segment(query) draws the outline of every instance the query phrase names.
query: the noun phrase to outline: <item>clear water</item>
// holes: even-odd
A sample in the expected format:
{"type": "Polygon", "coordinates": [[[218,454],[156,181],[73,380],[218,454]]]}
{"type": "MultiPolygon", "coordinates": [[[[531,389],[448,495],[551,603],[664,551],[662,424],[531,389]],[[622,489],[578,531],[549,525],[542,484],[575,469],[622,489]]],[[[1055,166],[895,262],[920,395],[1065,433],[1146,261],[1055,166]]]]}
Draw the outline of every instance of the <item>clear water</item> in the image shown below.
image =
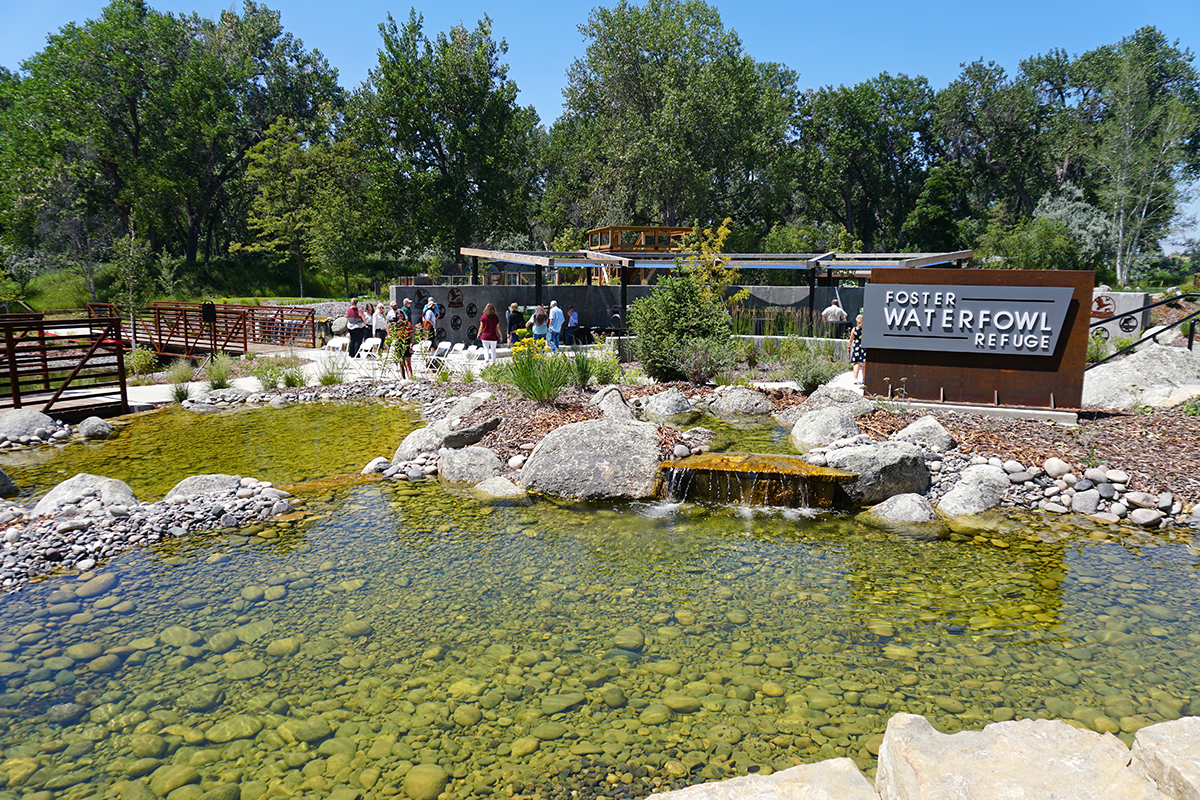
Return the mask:
{"type": "Polygon", "coordinates": [[[126,553],[91,576],[60,575],[0,600],[0,787],[0,797],[141,797],[126,782],[139,782],[178,800],[230,785],[239,797],[390,797],[438,765],[452,796],[641,797],[653,790],[848,755],[870,774],[886,719],[898,711],[926,714],[940,730],[977,729],[994,720],[1050,716],[1130,738],[1141,726],[1200,710],[1200,621],[1196,554],[1186,545],[1076,520],[999,517],[928,540],[862,525],[852,517],[674,504],[491,506],[436,486],[372,482],[303,492],[304,519],[126,553]]]}

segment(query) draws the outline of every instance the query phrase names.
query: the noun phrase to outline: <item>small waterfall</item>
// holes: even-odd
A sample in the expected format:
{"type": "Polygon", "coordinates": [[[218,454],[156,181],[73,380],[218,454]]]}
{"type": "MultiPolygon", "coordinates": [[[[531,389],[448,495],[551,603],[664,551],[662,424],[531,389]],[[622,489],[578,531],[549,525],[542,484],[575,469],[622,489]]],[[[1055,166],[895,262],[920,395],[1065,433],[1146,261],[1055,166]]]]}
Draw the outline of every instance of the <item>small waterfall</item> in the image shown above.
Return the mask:
{"type": "Polygon", "coordinates": [[[854,474],[829,468],[813,466],[795,456],[741,453],[705,453],[662,464],[664,498],[672,501],[705,500],[726,504],[797,507],[832,507],[835,484],[854,479],[854,474]]]}

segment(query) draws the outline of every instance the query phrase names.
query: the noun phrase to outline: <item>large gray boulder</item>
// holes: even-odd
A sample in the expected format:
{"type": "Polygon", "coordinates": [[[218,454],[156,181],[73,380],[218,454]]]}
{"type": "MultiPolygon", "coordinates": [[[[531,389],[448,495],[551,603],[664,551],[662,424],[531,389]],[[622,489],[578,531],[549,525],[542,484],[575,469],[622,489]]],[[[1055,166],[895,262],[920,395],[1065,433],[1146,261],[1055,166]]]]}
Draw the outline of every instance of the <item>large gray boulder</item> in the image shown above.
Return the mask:
{"type": "Polygon", "coordinates": [[[127,484],[120,480],[84,473],[80,473],[56,486],[37,503],[33,511],[34,517],[52,514],[65,505],[78,503],[85,497],[94,497],[100,501],[103,506],[118,505],[136,505],[138,501],[131,489],[127,484]]]}
{"type": "Polygon", "coordinates": [[[348,319],[344,316],[339,316],[332,319],[330,326],[331,331],[334,336],[343,336],[347,334],[347,325],[348,319]]]}
{"type": "Polygon", "coordinates": [[[440,449],[446,436],[451,430],[440,421],[409,433],[398,447],[391,461],[395,464],[413,460],[418,456],[424,453],[435,452],[440,449]]]}
{"type": "Polygon", "coordinates": [[[693,409],[686,396],[679,389],[671,388],[651,396],[646,402],[643,410],[646,417],[653,419],[667,419],[692,413],[693,409]]]}
{"type": "Polygon", "coordinates": [[[445,435],[442,442],[445,447],[456,449],[476,444],[488,434],[498,428],[501,423],[501,417],[494,417],[483,422],[460,429],[455,429],[445,435]]]}
{"type": "Polygon", "coordinates": [[[824,447],[840,439],[858,435],[860,431],[851,414],[843,407],[831,406],[803,414],[796,421],[791,430],[790,439],[792,445],[802,452],[815,447],[824,447]]]}
{"type": "Polygon", "coordinates": [[[950,516],[978,514],[999,504],[1010,484],[1008,476],[1002,469],[989,465],[981,464],[965,468],[955,486],[941,499],[938,505],[939,510],[950,516]]]}
{"type": "Polygon", "coordinates": [[[843,408],[855,418],[871,413],[878,408],[878,404],[861,396],[857,391],[826,384],[818,388],[802,403],[792,407],[776,415],[776,419],[783,425],[793,425],[797,419],[806,413],[834,406],[843,408]]]}
{"type": "Polygon", "coordinates": [[[187,477],[176,484],[167,494],[165,499],[170,499],[176,496],[203,495],[234,491],[240,487],[241,476],[224,474],[202,474],[187,477]]]}
{"type": "Polygon", "coordinates": [[[500,474],[503,466],[497,454],[486,447],[473,447],[443,451],[437,461],[439,482],[446,484],[464,484],[475,485],[500,474]]]}
{"type": "Polygon", "coordinates": [[[482,406],[484,402],[493,397],[492,392],[485,390],[480,390],[457,401],[447,412],[442,419],[446,421],[452,421],[469,415],[482,406]]]}
{"type": "Polygon", "coordinates": [[[557,497],[588,500],[611,499],[640,499],[654,497],[659,477],[658,428],[655,424],[607,419],[599,419],[568,424],[549,433],[535,448],[521,470],[521,485],[529,491],[557,497]]]}
{"type": "Polygon", "coordinates": [[[596,405],[606,418],[630,421],[636,420],[635,414],[626,402],[618,387],[614,385],[603,387],[589,402],[590,405],[596,405]]]}
{"type": "Polygon", "coordinates": [[[906,441],[931,450],[942,452],[950,450],[957,446],[957,442],[938,420],[926,414],[894,434],[889,438],[894,441],[906,441]]]}
{"type": "Polygon", "coordinates": [[[875,788],[882,800],[991,800],[998,798],[1069,798],[1076,800],[1119,798],[1126,800],[1165,800],[1165,796],[1127,767],[1131,753],[1121,741],[1112,735],[1077,729],[1062,722],[1042,719],[992,723],[980,731],[966,731],[954,734],[941,734],[923,717],[900,712],[889,720],[879,754],[875,788]]]}
{"type": "Polygon", "coordinates": [[[1172,798],[1200,799],[1200,717],[1186,717],[1181,719],[1151,725],[1140,729],[1135,736],[1130,767],[1139,776],[1155,785],[1160,792],[1172,798]]]}
{"type": "Polygon", "coordinates": [[[717,414],[723,416],[743,416],[766,415],[771,413],[772,407],[771,401],[760,392],[744,387],[732,387],[718,394],[712,403],[711,408],[717,414]]]}
{"type": "Polygon", "coordinates": [[[855,505],[875,505],[897,494],[926,492],[930,485],[930,474],[918,447],[904,442],[881,442],[833,450],[827,453],[826,466],[854,473],[859,476],[855,481],[839,485],[839,490],[855,505]]]}
{"type": "Polygon", "coordinates": [[[1137,405],[1173,405],[1200,391],[1200,356],[1183,348],[1147,344],[1131,355],[1096,367],[1085,373],[1081,405],[1086,408],[1127,409],[1137,405]]]}
{"type": "Polygon", "coordinates": [[[0,496],[6,497],[18,494],[19,490],[14,481],[0,468],[0,496]]]}
{"type": "Polygon", "coordinates": [[[0,438],[10,437],[15,438],[26,436],[32,437],[38,429],[55,430],[54,422],[50,417],[38,411],[31,409],[14,409],[0,414],[0,438]]]}
{"type": "Polygon", "coordinates": [[[105,420],[96,416],[91,416],[81,421],[78,426],[77,430],[80,436],[86,439],[96,440],[99,439],[107,439],[113,433],[113,426],[105,420]]]}
{"type": "Polygon", "coordinates": [[[746,775],[718,782],[702,784],[654,795],[656,800],[879,800],[879,797],[851,759],[844,757],[790,767],[767,776],[757,775],[746,775]]]}

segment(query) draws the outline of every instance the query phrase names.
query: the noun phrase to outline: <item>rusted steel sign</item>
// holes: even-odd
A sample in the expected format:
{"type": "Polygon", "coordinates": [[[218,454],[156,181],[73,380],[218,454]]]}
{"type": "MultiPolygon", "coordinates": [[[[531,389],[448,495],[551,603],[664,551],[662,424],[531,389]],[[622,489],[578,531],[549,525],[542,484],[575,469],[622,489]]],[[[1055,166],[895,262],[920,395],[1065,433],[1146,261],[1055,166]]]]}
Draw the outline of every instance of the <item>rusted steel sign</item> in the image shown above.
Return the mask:
{"type": "Polygon", "coordinates": [[[1077,408],[1081,401],[1094,273],[1086,272],[956,269],[875,269],[865,294],[863,340],[867,353],[865,382],[868,393],[944,402],[1058,408],[1077,408]]]}
{"type": "Polygon", "coordinates": [[[1071,287],[1041,287],[991,286],[871,284],[865,288],[863,345],[867,348],[926,350],[949,352],[1051,356],[1055,351],[1073,292],[1071,287]]]}

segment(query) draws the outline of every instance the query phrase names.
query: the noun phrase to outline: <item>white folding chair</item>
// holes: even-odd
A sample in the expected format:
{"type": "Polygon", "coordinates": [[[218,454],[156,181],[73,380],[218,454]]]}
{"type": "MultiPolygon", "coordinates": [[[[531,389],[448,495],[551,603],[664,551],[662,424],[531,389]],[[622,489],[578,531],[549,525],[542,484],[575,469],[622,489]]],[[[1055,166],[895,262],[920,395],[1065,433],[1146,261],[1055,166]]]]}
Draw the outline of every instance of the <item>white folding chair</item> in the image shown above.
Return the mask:
{"type": "Polygon", "coordinates": [[[324,348],[326,351],[339,352],[345,352],[349,346],[349,337],[333,337],[326,343],[324,348]]]}
{"type": "Polygon", "coordinates": [[[426,366],[431,371],[438,371],[446,361],[450,354],[451,350],[451,346],[449,342],[443,341],[437,347],[426,359],[426,366]]]}
{"type": "Polygon", "coordinates": [[[356,355],[356,358],[361,360],[372,359],[378,360],[378,351],[381,344],[382,340],[377,337],[372,337],[365,340],[360,346],[356,355]]]}

